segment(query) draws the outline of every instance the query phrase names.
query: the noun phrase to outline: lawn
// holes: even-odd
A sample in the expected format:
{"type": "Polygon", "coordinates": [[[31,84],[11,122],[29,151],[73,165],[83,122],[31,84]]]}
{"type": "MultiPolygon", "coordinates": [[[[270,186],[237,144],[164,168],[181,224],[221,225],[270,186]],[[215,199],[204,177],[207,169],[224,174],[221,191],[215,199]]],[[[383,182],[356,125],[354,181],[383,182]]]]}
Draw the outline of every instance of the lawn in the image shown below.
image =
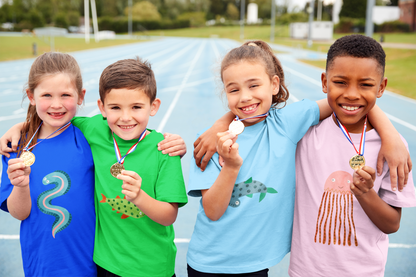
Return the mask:
{"type": "MultiPolygon", "coordinates": [[[[34,58],[32,47],[33,43],[37,43],[37,53],[40,54],[51,50],[51,45],[49,40],[30,36],[15,37],[9,36],[11,37],[0,36],[0,61],[13,60],[27,58],[34,58]]],[[[141,40],[103,40],[97,43],[96,43],[92,35],[89,45],[85,43],[85,39],[81,38],[76,38],[56,37],[53,41],[55,51],[65,52],[69,52],[83,50],[116,45],[139,42],[141,40]]]]}

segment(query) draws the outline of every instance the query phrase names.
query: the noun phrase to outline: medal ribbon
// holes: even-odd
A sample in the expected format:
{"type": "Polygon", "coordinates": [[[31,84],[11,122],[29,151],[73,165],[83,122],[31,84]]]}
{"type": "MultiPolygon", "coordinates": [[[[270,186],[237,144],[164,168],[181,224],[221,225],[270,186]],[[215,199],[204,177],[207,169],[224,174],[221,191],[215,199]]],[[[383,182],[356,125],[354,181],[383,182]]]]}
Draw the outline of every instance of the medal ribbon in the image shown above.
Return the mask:
{"type": "Polygon", "coordinates": [[[255,116],[242,119],[240,119],[237,115],[236,118],[235,117],[234,121],[243,121],[248,119],[257,118],[267,117],[269,112],[266,112],[266,113],[255,116]]]}
{"type": "Polygon", "coordinates": [[[367,114],[366,116],[362,132],[360,142],[360,147],[358,152],[352,140],[348,131],[347,130],[338,119],[335,113],[334,114],[334,115],[340,128],[344,135],[349,141],[353,146],[355,150],[358,155],[363,156],[364,152],[365,144],[365,136],[367,125],[367,114]]]}
{"type": "Polygon", "coordinates": [[[143,140],[146,135],[146,129],[145,129],[140,136],[138,141],[131,147],[123,157],[121,157],[121,154],[117,143],[114,137],[114,134],[112,134],[113,138],[115,153],[119,164],[123,164],[126,156],[134,151],[137,147],[138,143],[142,140],[143,140]]]}
{"type": "Polygon", "coordinates": [[[34,147],[43,141],[47,139],[53,135],[54,134],[68,127],[71,123],[71,121],[62,126],[51,134],[49,135],[44,139],[38,142],[30,147],[28,147],[39,130],[43,123],[43,120],[32,137],[26,146],[23,150],[24,151],[28,151],[32,149],[34,147]]]}

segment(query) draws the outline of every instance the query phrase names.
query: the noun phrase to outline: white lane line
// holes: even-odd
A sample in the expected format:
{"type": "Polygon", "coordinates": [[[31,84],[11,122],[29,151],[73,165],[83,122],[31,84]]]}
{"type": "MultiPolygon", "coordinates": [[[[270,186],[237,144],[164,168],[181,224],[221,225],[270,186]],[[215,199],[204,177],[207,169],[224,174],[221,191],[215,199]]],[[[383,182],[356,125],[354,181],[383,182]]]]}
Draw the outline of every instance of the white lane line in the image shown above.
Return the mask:
{"type": "Polygon", "coordinates": [[[4,121],[16,119],[21,118],[26,118],[26,114],[17,114],[15,115],[0,117],[0,121],[4,121]]]}
{"type": "MultiPolygon", "coordinates": [[[[211,78],[207,78],[200,80],[196,81],[186,84],[184,88],[187,88],[197,86],[204,83],[207,83],[215,81],[215,78],[213,77],[209,77],[211,78]]],[[[178,90],[181,86],[173,86],[175,87],[170,87],[162,89],[159,90],[158,93],[166,92],[170,91],[174,91],[178,90]]]]}
{"type": "MultiPolygon", "coordinates": [[[[389,248],[403,248],[405,249],[416,248],[416,244],[405,244],[393,243],[389,243],[389,248]]],[[[0,239],[7,240],[17,240],[21,237],[18,235],[0,235],[0,239]]],[[[176,243],[189,243],[190,241],[190,239],[186,238],[175,238],[174,241],[176,243]]]]}
{"type": "Polygon", "coordinates": [[[201,45],[196,55],[193,60],[191,65],[188,70],[181,84],[181,85],[174,98],[166,113],[157,129],[158,132],[162,133],[163,129],[169,118],[182,92],[185,87],[186,83],[188,80],[195,66],[197,61],[202,53],[202,49],[203,49],[206,43],[206,41],[204,41],[201,45]]]}
{"type": "Polygon", "coordinates": [[[18,114],[22,114],[22,113],[26,112],[26,110],[22,108],[20,108],[14,111],[13,112],[14,115],[18,114]]]}
{"type": "Polygon", "coordinates": [[[220,57],[220,53],[219,53],[218,49],[215,44],[215,40],[211,40],[211,44],[214,52],[216,61],[219,61],[220,57]]]}
{"type": "Polygon", "coordinates": [[[416,100],[405,96],[394,93],[387,90],[386,89],[384,93],[388,95],[393,97],[398,98],[407,102],[411,102],[415,104],[416,104],[416,100]]]}
{"type": "Polygon", "coordinates": [[[162,69],[165,69],[166,66],[173,61],[190,50],[192,47],[193,49],[195,43],[193,44],[191,44],[181,50],[174,55],[169,58],[170,59],[165,60],[161,63],[155,63],[155,67],[154,72],[155,70],[155,75],[157,75],[158,71],[162,69]]]}
{"type": "MultiPolygon", "coordinates": [[[[289,72],[292,74],[304,79],[305,80],[320,87],[321,87],[321,82],[319,82],[309,77],[290,68],[286,67],[285,68],[284,70],[289,72]]],[[[416,126],[413,125],[390,114],[385,112],[384,112],[388,118],[392,121],[397,123],[410,129],[414,131],[416,131],[416,126]]]]}

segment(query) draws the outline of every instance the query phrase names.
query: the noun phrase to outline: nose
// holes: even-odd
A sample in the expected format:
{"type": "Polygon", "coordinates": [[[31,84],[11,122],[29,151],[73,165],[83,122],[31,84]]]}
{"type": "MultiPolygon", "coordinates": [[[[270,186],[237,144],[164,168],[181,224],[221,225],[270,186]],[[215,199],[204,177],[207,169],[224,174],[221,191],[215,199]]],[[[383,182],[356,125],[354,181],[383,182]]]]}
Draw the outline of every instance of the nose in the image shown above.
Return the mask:
{"type": "Polygon", "coordinates": [[[344,94],[344,97],[350,100],[354,100],[358,99],[360,95],[359,91],[359,87],[358,89],[357,85],[350,85],[344,94]]]}
{"type": "Polygon", "coordinates": [[[242,89],[240,101],[243,102],[248,102],[253,99],[252,94],[249,89],[242,89]]]}
{"type": "Polygon", "coordinates": [[[123,122],[127,122],[131,120],[131,118],[132,118],[130,113],[129,110],[123,110],[122,113],[121,119],[123,122]]]}
{"type": "Polygon", "coordinates": [[[52,100],[51,107],[55,109],[58,109],[62,107],[61,99],[58,97],[53,97],[52,100]]]}

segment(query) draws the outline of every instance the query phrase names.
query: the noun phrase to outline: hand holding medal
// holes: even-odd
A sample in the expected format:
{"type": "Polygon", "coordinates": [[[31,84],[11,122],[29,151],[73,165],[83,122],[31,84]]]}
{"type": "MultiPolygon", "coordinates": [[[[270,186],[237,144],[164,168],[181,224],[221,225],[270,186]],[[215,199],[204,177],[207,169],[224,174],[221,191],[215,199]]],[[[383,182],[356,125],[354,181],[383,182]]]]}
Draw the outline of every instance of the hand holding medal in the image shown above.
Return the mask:
{"type": "Polygon", "coordinates": [[[344,135],[353,146],[355,151],[356,151],[357,155],[355,155],[349,160],[349,164],[351,168],[355,170],[360,169],[365,166],[365,159],[363,155],[364,154],[365,142],[365,136],[367,125],[367,115],[366,115],[360,141],[360,145],[359,152],[356,148],[347,129],[346,129],[338,119],[335,113],[334,114],[334,115],[340,128],[344,135]]]}
{"type": "Polygon", "coordinates": [[[218,132],[217,151],[221,158],[222,157],[224,163],[224,167],[226,165],[231,167],[238,168],[242,166],[243,161],[241,157],[238,152],[238,147],[239,147],[238,143],[236,143],[237,136],[233,133],[229,131],[225,132],[219,133],[218,132]]]}
{"type": "Polygon", "coordinates": [[[113,177],[117,178],[118,175],[122,173],[120,172],[125,169],[124,166],[124,161],[127,155],[133,152],[137,147],[138,143],[142,140],[143,140],[146,135],[146,127],[140,136],[138,141],[128,150],[126,154],[122,157],[116,140],[113,133],[113,141],[117,162],[112,165],[110,169],[110,172],[113,177]]]}

